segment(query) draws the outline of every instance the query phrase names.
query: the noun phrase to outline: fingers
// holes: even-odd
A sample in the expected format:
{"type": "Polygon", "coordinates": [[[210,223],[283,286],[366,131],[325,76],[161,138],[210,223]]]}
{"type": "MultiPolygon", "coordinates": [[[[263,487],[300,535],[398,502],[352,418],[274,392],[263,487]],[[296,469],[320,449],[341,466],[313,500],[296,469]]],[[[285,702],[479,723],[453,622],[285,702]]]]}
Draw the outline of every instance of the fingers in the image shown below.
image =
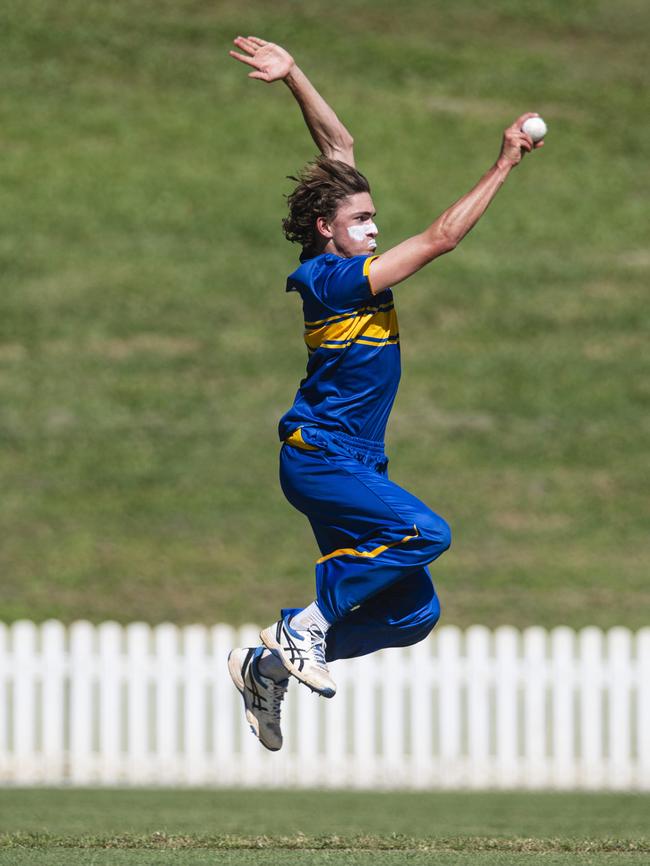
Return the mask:
{"type": "Polygon", "coordinates": [[[257,46],[262,47],[270,43],[264,40],[254,36],[248,36],[248,40],[249,40],[257,45],[257,46]]]}
{"type": "Polygon", "coordinates": [[[520,147],[524,148],[528,153],[534,148],[534,143],[531,137],[527,134],[523,132],[520,132],[519,137],[519,143],[520,147]]]}
{"type": "Polygon", "coordinates": [[[242,50],[246,51],[250,54],[254,54],[259,48],[256,44],[246,37],[238,36],[232,41],[236,46],[242,50]]]}
{"type": "Polygon", "coordinates": [[[244,55],[238,53],[231,50],[229,52],[230,56],[239,61],[248,65],[255,67],[258,65],[254,58],[244,55]]]}
{"type": "Polygon", "coordinates": [[[539,117],[539,114],[536,112],[528,112],[523,114],[512,124],[511,128],[515,128],[519,131],[524,122],[530,118],[535,117],[539,117]]]}
{"type": "Polygon", "coordinates": [[[248,78],[257,79],[268,81],[269,77],[268,73],[261,71],[255,71],[248,74],[248,78]]]}
{"type": "Polygon", "coordinates": [[[525,133],[521,133],[520,135],[511,139],[512,144],[516,145],[521,149],[528,153],[533,149],[534,145],[531,138],[527,135],[525,133]]]}

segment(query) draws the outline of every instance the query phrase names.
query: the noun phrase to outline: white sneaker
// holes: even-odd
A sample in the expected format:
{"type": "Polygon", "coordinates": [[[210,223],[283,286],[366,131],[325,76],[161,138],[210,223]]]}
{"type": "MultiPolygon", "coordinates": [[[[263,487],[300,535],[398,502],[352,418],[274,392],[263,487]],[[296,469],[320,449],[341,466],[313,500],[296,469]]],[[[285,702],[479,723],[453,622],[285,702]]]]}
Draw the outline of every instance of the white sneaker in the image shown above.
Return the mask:
{"type": "Polygon", "coordinates": [[[324,697],[331,698],[336,694],[336,686],[330,675],[325,658],[325,634],[314,624],[309,629],[301,630],[291,628],[288,616],[262,631],[259,636],[266,647],[277,652],[288,671],[299,680],[324,697]]]}
{"type": "Polygon", "coordinates": [[[268,750],[277,751],[282,747],[283,741],[280,724],[281,704],[288,687],[288,678],[277,683],[272,679],[261,674],[258,667],[259,658],[265,650],[262,646],[255,648],[237,648],[232,650],[228,657],[228,667],[233,682],[243,697],[245,709],[245,715],[253,733],[268,750]]]}

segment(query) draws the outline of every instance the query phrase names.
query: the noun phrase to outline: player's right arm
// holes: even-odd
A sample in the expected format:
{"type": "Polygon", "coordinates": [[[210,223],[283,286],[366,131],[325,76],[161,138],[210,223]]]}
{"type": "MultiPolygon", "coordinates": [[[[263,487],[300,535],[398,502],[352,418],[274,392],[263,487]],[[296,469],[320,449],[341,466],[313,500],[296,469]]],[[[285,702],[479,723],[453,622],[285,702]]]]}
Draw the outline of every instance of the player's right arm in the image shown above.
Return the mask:
{"type": "Polygon", "coordinates": [[[318,92],[287,51],[280,46],[252,36],[246,37],[238,36],[233,43],[245,54],[230,50],[230,56],[254,68],[249,77],[270,83],[277,80],[284,80],[301,108],[304,119],[314,141],[322,154],[328,158],[340,160],[351,166],[355,165],[352,137],[334,111],[318,92]]]}
{"type": "Polygon", "coordinates": [[[373,294],[377,294],[389,287],[397,285],[436,258],[454,249],[479,220],[512,170],[521,160],[525,153],[542,146],[543,142],[535,143],[520,129],[526,119],[537,115],[533,113],[526,113],[517,119],[504,133],[500,155],[495,164],[470,191],[447,209],[423,232],[410,238],[373,260],[369,267],[369,277],[373,294]]]}

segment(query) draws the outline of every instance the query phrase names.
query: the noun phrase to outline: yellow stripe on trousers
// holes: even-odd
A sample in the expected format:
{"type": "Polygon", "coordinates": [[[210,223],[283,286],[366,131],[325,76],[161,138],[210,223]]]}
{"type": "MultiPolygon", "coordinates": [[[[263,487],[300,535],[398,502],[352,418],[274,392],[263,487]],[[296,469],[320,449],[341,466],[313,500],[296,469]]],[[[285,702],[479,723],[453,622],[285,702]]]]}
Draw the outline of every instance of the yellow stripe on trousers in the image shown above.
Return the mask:
{"type": "Polygon", "coordinates": [[[374,558],[388,549],[418,537],[420,533],[414,525],[415,534],[406,536],[399,541],[393,542],[387,545],[381,545],[370,551],[361,551],[351,548],[339,549],[318,559],[317,564],[322,563],[332,558],[344,555],[350,555],[359,557],[374,558]]]}

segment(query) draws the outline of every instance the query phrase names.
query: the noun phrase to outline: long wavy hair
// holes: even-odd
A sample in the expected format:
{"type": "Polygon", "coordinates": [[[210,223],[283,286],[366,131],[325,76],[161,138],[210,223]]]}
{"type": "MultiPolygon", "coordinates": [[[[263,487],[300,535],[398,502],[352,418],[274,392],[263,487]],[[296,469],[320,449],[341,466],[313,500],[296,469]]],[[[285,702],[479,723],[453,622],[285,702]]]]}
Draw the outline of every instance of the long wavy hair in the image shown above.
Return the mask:
{"type": "Polygon", "coordinates": [[[287,239],[292,242],[300,243],[305,252],[316,252],[321,241],[321,236],[316,227],[317,217],[323,217],[328,221],[334,218],[340,202],[349,196],[363,192],[370,193],[370,186],[366,177],[360,172],[346,163],[321,156],[305,166],[297,177],[289,175],[289,179],[297,182],[296,188],[287,197],[289,216],[282,221],[284,233],[287,239]]]}

